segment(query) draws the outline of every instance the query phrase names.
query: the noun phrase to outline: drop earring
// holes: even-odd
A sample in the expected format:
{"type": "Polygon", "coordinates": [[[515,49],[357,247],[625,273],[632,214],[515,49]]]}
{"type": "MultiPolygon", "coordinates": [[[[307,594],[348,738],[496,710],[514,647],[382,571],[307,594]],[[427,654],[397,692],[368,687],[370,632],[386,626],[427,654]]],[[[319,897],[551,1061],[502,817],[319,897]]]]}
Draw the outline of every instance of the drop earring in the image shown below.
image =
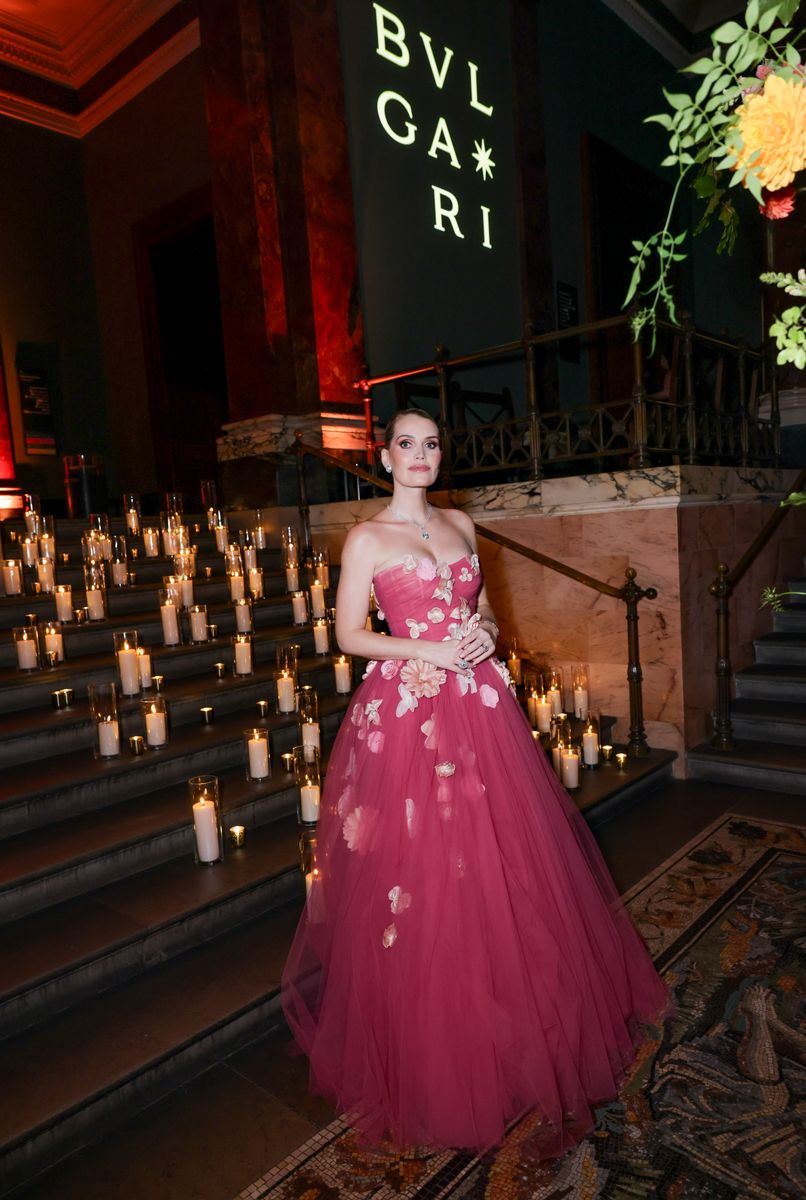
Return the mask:
{"type": "Polygon", "coordinates": [[[387,473],[391,473],[393,471],[392,470],[391,466],[386,465],[385,469],[387,473]]]}

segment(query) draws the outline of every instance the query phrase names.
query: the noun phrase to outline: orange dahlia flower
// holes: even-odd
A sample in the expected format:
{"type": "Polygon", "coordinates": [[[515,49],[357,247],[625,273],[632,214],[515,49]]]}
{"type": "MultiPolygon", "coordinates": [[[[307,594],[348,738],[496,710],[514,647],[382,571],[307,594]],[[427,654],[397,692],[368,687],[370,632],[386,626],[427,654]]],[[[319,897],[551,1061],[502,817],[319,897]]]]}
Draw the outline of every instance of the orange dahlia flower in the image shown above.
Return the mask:
{"type": "Polygon", "coordinates": [[[743,141],[736,166],[743,166],[755,152],[759,152],[754,164],[758,171],[761,185],[771,191],[777,191],[787,186],[806,165],[806,86],[801,82],[772,74],[766,77],[763,91],[747,96],[737,111],[737,129],[743,141]]]}

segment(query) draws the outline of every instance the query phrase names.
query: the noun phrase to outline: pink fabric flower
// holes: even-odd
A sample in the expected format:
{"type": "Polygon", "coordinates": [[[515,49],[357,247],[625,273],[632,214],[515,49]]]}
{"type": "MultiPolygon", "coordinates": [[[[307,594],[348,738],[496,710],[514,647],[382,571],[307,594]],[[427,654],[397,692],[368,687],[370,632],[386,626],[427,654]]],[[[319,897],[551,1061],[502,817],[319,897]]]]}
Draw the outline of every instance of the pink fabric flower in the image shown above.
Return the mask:
{"type": "Polygon", "coordinates": [[[375,810],[362,806],[357,806],[346,818],[343,823],[342,834],[350,850],[356,852],[363,853],[371,848],[372,835],[377,815],[375,810]]]}
{"type": "Polygon", "coordinates": [[[415,573],[420,580],[429,581],[434,579],[437,573],[437,566],[433,559],[429,558],[418,559],[415,573]]]}
{"type": "Polygon", "coordinates": [[[397,675],[400,670],[401,664],[399,660],[386,660],[381,663],[380,671],[383,678],[387,680],[393,679],[397,675]]]}
{"type": "Polygon", "coordinates": [[[493,708],[497,706],[499,699],[498,693],[494,688],[487,684],[482,684],[478,691],[482,702],[485,706],[493,708]]]}
{"type": "Polygon", "coordinates": [[[367,741],[367,746],[370,752],[375,753],[381,753],[384,743],[384,733],[380,730],[374,730],[368,734],[367,741]]]}
{"type": "Polygon", "coordinates": [[[441,686],[446,682],[447,676],[446,672],[423,660],[413,659],[406,662],[400,673],[401,680],[412,694],[418,698],[436,696],[441,686]]]}
{"type": "Polygon", "coordinates": [[[762,191],[763,204],[759,205],[759,210],[761,214],[771,220],[784,218],[790,215],[794,208],[796,192],[794,185],[790,185],[776,191],[771,192],[766,189],[762,191]]]}
{"type": "Polygon", "coordinates": [[[435,765],[435,772],[440,779],[448,778],[454,775],[456,768],[454,763],[449,761],[445,761],[435,765]]]}

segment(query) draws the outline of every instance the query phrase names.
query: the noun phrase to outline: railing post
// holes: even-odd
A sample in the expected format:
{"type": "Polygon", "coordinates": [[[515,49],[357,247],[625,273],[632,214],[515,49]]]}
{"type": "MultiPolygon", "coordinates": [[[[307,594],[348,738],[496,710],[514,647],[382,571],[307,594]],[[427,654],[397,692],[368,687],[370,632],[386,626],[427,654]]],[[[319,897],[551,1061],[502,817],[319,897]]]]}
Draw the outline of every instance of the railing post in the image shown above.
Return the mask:
{"type": "Polygon", "coordinates": [[[630,460],[630,466],[639,469],[647,468],[651,463],[647,451],[648,436],[647,427],[646,391],[643,376],[643,350],[640,340],[633,342],[633,356],[634,378],[632,393],[634,420],[635,451],[630,460]]]}
{"type": "Polygon", "coordinates": [[[524,337],[524,350],[526,373],[526,388],[527,408],[529,419],[530,452],[533,480],[541,480],[543,476],[542,447],[539,424],[538,397],[536,366],[536,351],[532,340],[534,332],[532,323],[527,321],[524,337]]]}
{"type": "Polygon", "coordinates": [[[447,369],[443,361],[446,356],[446,347],[441,343],[436,346],[436,353],[434,367],[437,378],[439,403],[439,418],[443,433],[442,458],[442,469],[446,482],[450,483],[452,463],[452,452],[451,431],[449,417],[448,388],[448,376],[447,369]]]}
{"type": "Polygon", "coordinates": [[[362,376],[358,384],[362,399],[364,408],[365,438],[365,447],[368,467],[372,469],[375,465],[375,444],[374,423],[372,405],[372,390],[368,380],[367,368],[364,364],[362,376]]]}
{"type": "Polygon", "coordinates": [[[686,462],[691,466],[697,462],[697,445],[696,402],[693,377],[693,328],[690,320],[687,316],[684,326],[683,354],[684,370],[684,403],[686,407],[686,420],[688,451],[686,462]]]}
{"type": "Polygon", "coordinates": [[[630,725],[628,743],[628,752],[635,757],[644,756],[650,753],[644,725],[642,689],[643,676],[640,661],[638,623],[638,602],[644,598],[653,599],[657,598],[657,590],[653,588],[642,589],[635,582],[636,571],[631,567],[625,570],[626,582],[620,590],[621,598],[625,601],[628,639],[628,681],[629,691],[630,725]]]}
{"type": "Polygon", "coordinates": [[[300,444],[303,436],[302,432],[298,431],[295,435],[297,439],[295,448],[298,494],[298,505],[302,527],[304,546],[302,557],[306,563],[310,560],[312,553],[312,536],[310,522],[310,511],[307,494],[304,465],[304,452],[300,444]]]}
{"type": "Polygon", "coordinates": [[[731,672],[729,634],[729,601],[733,586],[730,580],[730,569],[724,562],[717,565],[717,577],[709,587],[709,592],[716,598],[716,619],[717,623],[716,636],[717,650],[715,663],[716,677],[716,708],[714,716],[714,735],[711,743],[716,749],[728,752],[734,748],[730,710],[731,694],[731,672]]]}

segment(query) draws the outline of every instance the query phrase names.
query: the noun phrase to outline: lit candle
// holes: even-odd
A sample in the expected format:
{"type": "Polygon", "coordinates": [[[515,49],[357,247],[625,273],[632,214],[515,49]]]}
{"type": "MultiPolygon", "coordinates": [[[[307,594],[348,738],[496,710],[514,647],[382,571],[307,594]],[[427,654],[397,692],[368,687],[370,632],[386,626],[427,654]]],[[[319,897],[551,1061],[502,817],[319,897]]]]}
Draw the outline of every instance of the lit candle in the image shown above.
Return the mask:
{"type": "Polygon", "coordinates": [[[120,561],[111,563],[111,579],[114,586],[121,587],[125,586],[128,581],[128,565],[126,561],[120,561]]]}
{"type": "Polygon", "coordinates": [[[141,686],[139,662],[136,649],[125,644],[117,652],[119,674],[122,694],[127,695],[133,695],[139,692],[141,686]]]}
{"type": "Polygon", "coordinates": [[[22,635],[16,642],[17,665],[20,670],[29,670],[34,669],[38,666],[37,645],[35,632],[30,636],[22,635]]]}
{"type": "Polygon", "coordinates": [[[208,633],[207,614],[206,607],[202,607],[190,611],[190,625],[191,639],[195,642],[203,642],[208,640],[208,633]]]}
{"type": "Polygon", "coordinates": [[[237,632],[247,633],[252,631],[252,620],[249,602],[244,599],[234,602],[235,622],[235,627],[237,632]]]}
{"type": "MultiPolygon", "coordinates": [[[[308,757],[307,751],[313,749],[320,750],[320,726],[318,721],[304,721],[301,726],[302,738],[302,743],[306,750],[306,757],[308,757]]],[[[311,753],[310,757],[314,757],[311,753]]]]}
{"type": "Polygon", "coordinates": [[[214,532],[217,552],[223,553],[226,551],[228,543],[228,529],[226,525],[215,525],[214,532]]]}
{"type": "Polygon", "coordinates": [[[244,570],[248,573],[257,567],[257,551],[255,546],[251,545],[246,545],[242,547],[242,553],[244,570]]]}
{"type": "Polygon", "coordinates": [[[296,591],[291,595],[293,622],[297,625],[305,624],[307,619],[307,606],[305,594],[300,591],[296,591]]]}
{"type": "Polygon", "coordinates": [[[145,714],[146,740],[149,746],[154,747],[164,745],[167,740],[167,727],[166,714],[153,705],[145,714]]]}
{"type": "Polygon", "coordinates": [[[196,847],[198,857],[201,862],[211,863],[217,861],[220,856],[219,835],[216,808],[215,804],[206,800],[203,796],[192,806],[196,847]]]}
{"type": "Polygon", "coordinates": [[[249,774],[252,779],[263,779],[269,776],[269,762],[268,739],[255,735],[248,740],[248,752],[249,774]]]}
{"type": "Polygon", "coordinates": [[[22,575],[20,563],[16,560],[11,559],[4,562],[3,569],[3,575],[4,591],[7,596],[21,594],[22,590],[22,575]]]}
{"type": "Polygon", "coordinates": [[[284,671],[276,678],[277,694],[277,703],[278,711],[282,713],[294,712],[295,706],[295,689],[293,677],[288,672],[284,671]]]}
{"type": "Polygon", "coordinates": [[[243,599],[245,595],[245,583],[243,575],[229,573],[228,578],[230,597],[232,601],[243,599]]]}
{"type": "Polygon", "coordinates": [[[180,602],[186,610],[193,606],[194,600],[193,590],[194,591],[193,579],[188,577],[182,576],[179,581],[180,602]]]}
{"type": "Polygon", "coordinates": [[[558,715],[562,710],[562,694],[559,688],[555,686],[550,688],[546,694],[551,705],[553,715],[558,715]]]}
{"type": "Polygon", "coordinates": [[[325,615],[325,601],[324,588],[321,582],[317,579],[310,584],[311,608],[312,614],[314,618],[323,618],[325,615]]]}
{"type": "Polygon", "coordinates": [[[583,733],[582,741],[583,745],[583,762],[588,766],[594,766],[598,765],[599,750],[598,743],[598,735],[592,728],[588,728],[583,733]]]}
{"type": "Polygon", "coordinates": [[[56,654],[56,661],[60,662],[64,661],[64,649],[63,636],[59,627],[52,625],[45,625],[44,630],[44,649],[46,654],[52,652],[56,654]]]}
{"type": "Polygon", "coordinates": [[[176,536],[174,529],[165,529],[162,534],[164,555],[167,557],[172,555],[177,551],[176,536]]]}
{"type": "Polygon", "coordinates": [[[536,726],[539,732],[544,733],[549,732],[551,727],[552,705],[551,701],[545,696],[541,696],[536,699],[535,704],[535,718],[536,726]]]}
{"type": "Polygon", "coordinates": [[[63,622],[70,622],[73,618],[72,593],[71,585],[58,585],[54,591],[56,610],[56,615],[57,619],[63,622]]]}
{"type": "Polygon", "coordinates": [[[103,589],[99,588],[86,588],[86,595],[88,615],[90,620],[102,620],[105,616],[104,596],[103,589]]]}
{"type": "Polygon", "coordinates": [[[55,559],[55,537],[50,534],[44,534],[39,536],[39,545],[40,555],[42,558],[55,559]]]}
{"type": "Polygon", "coordinates": [[[351,678],[351,665],[348,659],[342,655],[334,661],[335,685],[336,693],[343,694],[350,692],[351,678]]]}
{"type": "Polygon", "coordinates": [[[105,718],[97,723],[99,754],[104,757],[110,757],[119,754],[120,747],[119,721],[114,718],[105,718]]]}
{"type": "Polygon", "coordinates": [[[567,749],[562,752],[561,762],[562,764],[562,781],[567,790],[579,787],[579,756],[571,749],[567,749]]]}
{"type": "Polygon", "coordinates": [[[627,758],[627,753],[621,752],[616,754],[616,758],[617,764],[619,769],[622,770],[626,768],[627,758]]]}
{"type": "Polygon", "coordinates": [[[247,640],[236,640],[234,644],[234,675],[244,675],[251,674],[252,670],[252,648],[251,643],[247,640]]]}
{"type": "Polygon", "coordinates": [[[138,535],[140,530],[139,515],[136,509],[128,509],[126,512],[126,524],[129,531],[132,535],[138,535]]]}
{"type": "Polygon", "coordinates": [[[320,787],[315,784],[306,783],[300,787],[300,799],[301,815],[303,822],[312,823],[318,821],[320,810],[320,787]]]}
{"type": "Polygon", "coordinates": [[[163,633],[163,639],[166,646],[178,645],[180,641],[180,633],[177,607],[173,604],[167,603],[162,605],[160,609],[163,633]]]}
{"type": "Polygon", "coordinates": [[[513,651],[507,660],[507,665],[512,682],[517,685],[520,685],[522,681],[522,661],[518,655],[513,651]]]}
{"type": "Polygon", "coordinates": [[[158,557],[159,553],[159,533],[158,529],[150,527],[144,527],[142,537],[143,535],[144,550],[146,557],[158,557]]]}
{"type": "Polygon", "coordinates": [[[318,621],[314,622],[313,628],[314,642],[314,646],[316,654],[327,654],[329,650],[329,634],[327,621],[323,619],[318,621]]]}
{"type": "Polygon", "coordinates": [[[285,569],[287,591],[294,592],[298,590],[299,586],[299,572],[297,567],[290,566],[285,569]]]}
{"type": "Polygon", "coordinates": [[[26,567],[32,568],[36,565],[37,557],[37,540],[35,537],[25,536],[21,542],[21,547],[22,561],[26,567]]]}
{"type": "Polygon", "coordinates": [[[42,558],[37,561],[37,579],[43,592],[48,593],[52,592],[55,584],[53,564],[51,560],[42,558]]]}
{"type": "Polygon", "coordinates": [[[261,568],[257,567],[252,567],[249,571],[249,585],[250,591],[254,599],[260,599],[263,595],[263,572],[261,568]]]}
{"type": "Polygon", "coordinates": [[[562,755],[565,748],[561,741],[552,746],[552,763],[554,771],[558,778],[562,779],[562,755]]]}
{"type": "Polygon", "coordinates": [[[580,686],[575,686],[573,691],[574,711],[575,718],[582,719],[587,718],[589,703],[587,689],[580,686]]]}
{"type": "Polygon", "coordinates": [[[149,688],[152,684],[153,679],[152,674],[152,666],[151,653],[146,649],[142,647],[137,649],[138,667],[141,689],[149,688]]]}

